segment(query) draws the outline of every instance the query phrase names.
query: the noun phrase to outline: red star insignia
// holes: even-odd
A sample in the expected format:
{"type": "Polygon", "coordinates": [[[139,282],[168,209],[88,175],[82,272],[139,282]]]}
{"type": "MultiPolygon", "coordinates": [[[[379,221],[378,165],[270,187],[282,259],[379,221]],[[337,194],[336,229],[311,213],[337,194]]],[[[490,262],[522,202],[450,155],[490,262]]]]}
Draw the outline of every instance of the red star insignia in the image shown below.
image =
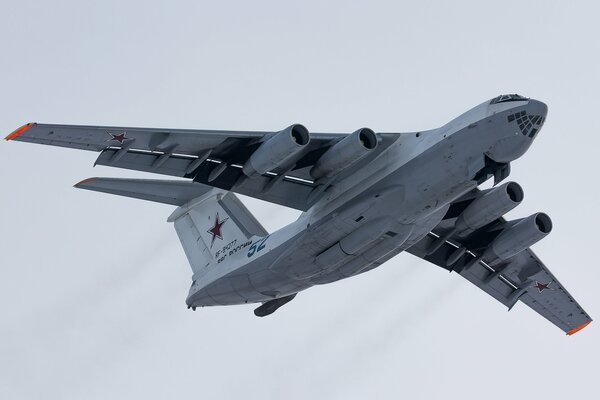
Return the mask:
{"type": "Polygon", "coordinates": [[[223,240],[221,229],[222,225],[230,218],[224,218],[226,219],[220,221],[219,219],[219,215],[217,212],[215,219],[215,221],[214,226],[207,231],[209,233],[212,235],[211,248],[214,243],[216,238],[223,240]]]}
{"type": "Polygon", "coordinates": [[[536,281],[535,285],[532,286],[537,289],[539,293],[541,293],[545,290],[547,289],[549,290],[553,290],[548,286],[552,283],[551,282],[547,283],[543,283],[536,281]]]}
{"type": "Polygon", "coordinates": [[[115,134],[108,132],[107,132],[111,137],[111,139],[106,140],[109,141],[114,141],[112,140],[119,142],[120,144],[124,144],[122,143],[130,138],[128,138],[126,136],[126,132],[121,133],[119,134],[115,134]]]}

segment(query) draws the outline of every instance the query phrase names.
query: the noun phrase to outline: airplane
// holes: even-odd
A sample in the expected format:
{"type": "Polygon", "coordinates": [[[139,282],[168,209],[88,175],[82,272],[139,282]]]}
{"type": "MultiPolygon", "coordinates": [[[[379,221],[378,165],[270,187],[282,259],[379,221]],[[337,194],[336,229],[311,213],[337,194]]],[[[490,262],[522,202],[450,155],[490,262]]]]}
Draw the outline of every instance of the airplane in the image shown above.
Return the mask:
{"type": "Polygon", "coordinates": [[[180,177],[176,180],[91,178],[79,182],[74,187],[178,206],[167,220],[173,223],[192,270],[192,283],[186,301],[188,308],[253,303],[261,304],[253,311],[259,318],[269,315],[307,288],[348,278],[376,268],[403,250],[466,279],[510,309],[521,301],[571,336],[593,321],[529,247],[552,232],[551,218],[540,212],[514,221],[502,217],[521,203],[524,196],[521,186],[514,182],[501,183],[510,175],[510,163],[526,153],[546,121],[547,107],[543,102],[515,94],[501,95],[476,106],[438,129],[406,133],[377,133],[366,127],[349,134],[313,133],[297,123],[277,132],[164,129],[65,125],[28,123],[9,135],[5,139],[100,152],[94,164],[180,177]],[[269,234],[237,197],[236,193],[303,211],[296,221],[269,234]],[[483,191],[477,187],[492,178],[494,186],[483,191]]]}

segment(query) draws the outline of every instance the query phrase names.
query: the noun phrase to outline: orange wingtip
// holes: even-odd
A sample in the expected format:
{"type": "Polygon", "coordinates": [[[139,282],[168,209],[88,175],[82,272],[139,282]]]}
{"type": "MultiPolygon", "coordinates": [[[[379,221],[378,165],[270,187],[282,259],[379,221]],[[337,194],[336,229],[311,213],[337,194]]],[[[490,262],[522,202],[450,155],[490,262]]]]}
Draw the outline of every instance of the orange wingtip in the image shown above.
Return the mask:
{"type": "Polygon", "coordinates": [[[82,180],[73,186],[76,187],[78,187],[85,184],[95,180],[99,178],[93,177],[82,180]]]}
{"type": "Polygon", "coordinates": [[[588,321],[575,328],[574,328],[567,332],[567,335],[572,335],[578,332],[583,329],[593,321],[590,321],[592,320],[588,321]]]}
{"type": "Polygon", "coordinates": [[[26,131],[34,125],[36,123],[29,123],[27,124],[22,126],[10,134],[5,138],[6,141],[14,139],[25,132],[26,131]]]}

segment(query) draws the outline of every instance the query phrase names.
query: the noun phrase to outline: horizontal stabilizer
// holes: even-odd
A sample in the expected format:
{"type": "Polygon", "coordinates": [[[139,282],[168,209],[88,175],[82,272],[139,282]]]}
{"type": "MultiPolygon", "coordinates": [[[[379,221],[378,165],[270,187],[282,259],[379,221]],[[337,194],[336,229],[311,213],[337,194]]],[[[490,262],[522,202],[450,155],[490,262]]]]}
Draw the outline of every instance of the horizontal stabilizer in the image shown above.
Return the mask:
{"type": "Polygon", "coordinates": [[[90,190],[140,199],[179,206],[212,190],[212,187],[206,186],[202,184],[189,181],[173,180],[157,180],[135,179],[111,178],[90,178],[77,183],[74,187],[82,189],[90,190]]]}

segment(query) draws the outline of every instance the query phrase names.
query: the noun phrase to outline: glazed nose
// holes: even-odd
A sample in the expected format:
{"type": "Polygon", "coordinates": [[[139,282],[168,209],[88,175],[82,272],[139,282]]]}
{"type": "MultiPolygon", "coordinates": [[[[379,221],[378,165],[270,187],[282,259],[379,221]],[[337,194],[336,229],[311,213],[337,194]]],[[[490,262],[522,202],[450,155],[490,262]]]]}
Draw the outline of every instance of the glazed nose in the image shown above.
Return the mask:
{"type": "Polygon", "coordinates": [[[538,100],[530,99],[525,109],[509,117],[509,122],[515,119],[520,131],[523,135],[532,139],[535,137],[543,125],[545,121],[548,109],[546,104],[538,100]]]}
{"type": "Polygon", "coordinates": [[[530,99],[528,103],[527,110],[527,114],[538,116],[545,118],[547,114],[548,108],[546,104],[540,101],[534,99],[530,99]]]}

